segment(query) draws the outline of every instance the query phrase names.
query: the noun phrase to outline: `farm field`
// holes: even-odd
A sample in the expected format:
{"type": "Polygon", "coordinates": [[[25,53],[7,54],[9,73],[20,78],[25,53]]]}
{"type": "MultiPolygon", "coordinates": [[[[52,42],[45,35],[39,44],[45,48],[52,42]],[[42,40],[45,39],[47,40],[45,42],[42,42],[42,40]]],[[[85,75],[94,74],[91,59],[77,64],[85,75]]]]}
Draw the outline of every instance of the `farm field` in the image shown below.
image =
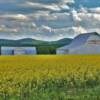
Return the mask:
{"type": "Polygon", "coordinates": [[[19,55],[21,56],[16,55],[18,56],[0,56],[0,100],[100,100],[100,55],[50,55],[24,56],[19,55]]]}

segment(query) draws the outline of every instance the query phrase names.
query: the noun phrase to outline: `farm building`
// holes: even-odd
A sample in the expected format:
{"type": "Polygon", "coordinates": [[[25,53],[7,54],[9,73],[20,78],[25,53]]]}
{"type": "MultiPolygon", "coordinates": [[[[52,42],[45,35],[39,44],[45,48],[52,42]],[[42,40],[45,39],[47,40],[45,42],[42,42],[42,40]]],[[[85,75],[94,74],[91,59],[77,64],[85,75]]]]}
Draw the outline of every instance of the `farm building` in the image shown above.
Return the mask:
{"type": "Polygon", "coordinates": [[[34,47],[14,47],[6,46],[2,46],[1,49],[1,55],[14,55],[27,54],[36,54],[37,52],[36,53],[36,48],[34,47]]]}
{"type": "Polygon", "coordinates": [[[58,48],[56,51],[57,54],[95,54],[100,53],[100,35],[98,33],[95,32],[91,33],[81,34],[75,37],[70,44],[63,47],[58,48]]]}

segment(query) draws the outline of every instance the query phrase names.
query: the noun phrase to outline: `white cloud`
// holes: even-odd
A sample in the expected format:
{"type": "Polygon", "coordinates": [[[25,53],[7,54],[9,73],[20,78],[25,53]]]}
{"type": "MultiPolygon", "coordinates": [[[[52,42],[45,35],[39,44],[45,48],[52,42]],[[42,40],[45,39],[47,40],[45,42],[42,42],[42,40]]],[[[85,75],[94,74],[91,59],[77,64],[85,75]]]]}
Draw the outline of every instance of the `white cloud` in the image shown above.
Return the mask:
{"type": "Polygon", "coordinates": [[[91,8],[88,10],[92,13],[99,13],[100,15],[100,7],[96,7],[98,8],[91,8]]]}
{"type": "Polygon", "coordinates": [[[73,32],[77,34],[75,35],[82,33],[86,33],[88,31],[86,29],[80,26],[78,27],[72,27],[73,32]]]}
{"type": "Polygon", "coordinates": [[[86,33],[87,31],[87,30],[80,26],[79,27],[77,26],[78,27],[73,26],[73,27],[64,28],[58,29],[54,29],[55,33],[57,34],[57,33],[61,36],[63,36],[58,38],[70,37],[71,37],[71,38],[76,36],[77,35],[81,33],[86,33]]]}
{"type": "Polygon", "coordinates": [[[12,16],[12,17],[18,20],[27,20],[28,19],[25,15],[21,14],[19,14],[12,16]]]}
{"type": "MultiPolygon", "coordinates": [[[[24,36],[28,37],[32,37],[32,35],[35,39],[52,40],[57,40],[63,38],[69,37],[73,37],[81,33],[96,31],[100,33],[100,7],[94,7],[96,6],[91,7],[87,7],[88,2],[86,2],[86,6],[85,7],[85,2],[81,1],[78,2],[79,4],[76,3],[76,0],[11,0],[6,2],[6,0],[5,0],[1,2],[0,0],[0,3],[10,3],[15,4],[18,8],[15,9],[14,5],[11,6],[13,8],[9,8],[10,6],[7,8],[11,9],[6,11],[8,12],[1,11],[1,8],[0,11],[0,37],[2,33],[10,37],[10,35],[13,36],[13,33],[17,35],[16,36],[14,35],[16,37],[20,35],[20,36],[24,37],[24,36]],[[81,2],[84,3],[81,8],[77,8],[81,3],[81,2]],[[73,4],[73,6],[75,2],[75,4],[76,5],[72,7],[69,5],[68,5],[69,3],[73,4]],[[76,6],[77,6],[76,9],[75,6],[76,6]],[[19,3],[20,1],[20,5],[19,3]],[[15,2],[17,3],[14,3],[15,2]]],[[[87,0],[85,1],[90,1],[88,0],[87,0]]]]}
{"type": "Polygon", "coordinates": [[[7,33],[11,32],[16,33],[18,32],[18,29],[14,28],[8,28],[4,25],[1,25],[0,28],[0,32],[9,32],[7,33]]]}
{"type": "Polygon", "coordinates": [[[5,15],[0,15],[0,18],[4,18],[2,19],[6,18],[14,20],[23,20],[21,21],[26,20],[28,20],[28,17],[22,14],[3,14],[5,15]]]}
{"type": "Polygon", "coordinates": [[[32,2],[27,1],[23,6],[26,6],[35,8],[39,8],[44,9],[42,8],[55,11],[60,11],[61,10],[59,6],[55,4],[51,4],[51,5],[44,4],[32,2]]]}
{"type": "Polygon", "coordinates": [[[75,21],[81,21],[81,20],[76,10],[72,10],[71,13],[71,15],[75,21]]]}
{"type": "Polygon", "coordinates": [[[41,8],[41,10],[44,9],[46,9],[50,11],[57,11],[66,10],[70,9],[68,5],[66,4],[69,3],[74,3],[74,0],[59,0],[59,2],[53,3],[53,0],[52,3],[46,3],[45,5],[45,1],[41,3],[40,1],[35,2],[33,1],[26,1],[25,3],[21,4],[20,5],[20,6],[27,7],[38,8],[36,9],[41,8]]]}
{"type": "MultiPolygon", "coordinates": [[[[52,30],[53,29],[47,26],[43,25],[42,24],[41,28],[43,32],[51,32],[52,30]]],[[[39,30],[41,31],[40,28],[39,30]]]]}
{"type": "Polygon", "coordinates": [[[62,2],[67,3],[75,3],[75,1],[73,0],[62,0],[62,2]]]}

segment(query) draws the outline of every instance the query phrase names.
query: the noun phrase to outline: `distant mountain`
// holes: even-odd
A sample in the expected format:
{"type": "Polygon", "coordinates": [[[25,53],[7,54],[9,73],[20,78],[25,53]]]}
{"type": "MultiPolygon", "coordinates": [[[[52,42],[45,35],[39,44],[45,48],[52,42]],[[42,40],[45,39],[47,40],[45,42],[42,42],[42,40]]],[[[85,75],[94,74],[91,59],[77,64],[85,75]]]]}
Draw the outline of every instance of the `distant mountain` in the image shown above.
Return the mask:
{"type": "Polygon", "coordinates": [[[56,41],[52,41],[52,42],[45,41],[37,40],[29,38],[25,38],[23,39],[15,40],[1,39],[0,40],[0,46],[46,46],[53,45],[62,46],[68,44],[73,40],[68,38],[67,38],[56,41]]]}
{"type": "Polygon", "coordinates": [[[14,40],[1,39],[0,40],[0,46],[7,46],[10,45],[8,46],[12,45],[11,46],[16,44],[18,43],[14,40]]]}
{"type": "Polygon", "coordinates": [[[18,40],[16,41],[20,44],[18,45],[27,45],[32,46],[45,45],[47,44],[47,42],[39,40],[37,40],[30,38],[25,38],[23,39],[18,40]]]}
{"type": "Polygon", "coordinates": [[[60,46],[69,44],[72,40],[71,38],[65,38],[60,40],[52,42],[50,43],[55,44],[56,44],[60,46]]]}

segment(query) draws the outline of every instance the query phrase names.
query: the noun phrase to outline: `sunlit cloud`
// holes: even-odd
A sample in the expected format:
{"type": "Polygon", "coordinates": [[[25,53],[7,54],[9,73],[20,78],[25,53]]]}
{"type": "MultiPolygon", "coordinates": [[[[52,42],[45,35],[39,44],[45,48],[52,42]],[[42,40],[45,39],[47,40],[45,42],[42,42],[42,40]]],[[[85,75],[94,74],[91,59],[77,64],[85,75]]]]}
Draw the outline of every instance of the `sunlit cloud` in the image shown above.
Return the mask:
{"type": "Polygon", "coordinates": [[[52,40],[56,40],[64,38],[72,37],[72,38],[79,34],[89,32],[95,31],[99,33],[100,33],[100,1],[98,0],[8,0],[10,1],[5,0],[1,0],[0,3],[0,37],[11,38],[24,38],[31,37],[35,39],[47,40],[51,41],[52,40]]]}
{"type": "Polygon", "coordinates": [[[15,20],[28,20],[27,16],[26,16],[22,14],[3,14],[5,15],[0,15],[0,18],[10,19],[15,20]]]}

